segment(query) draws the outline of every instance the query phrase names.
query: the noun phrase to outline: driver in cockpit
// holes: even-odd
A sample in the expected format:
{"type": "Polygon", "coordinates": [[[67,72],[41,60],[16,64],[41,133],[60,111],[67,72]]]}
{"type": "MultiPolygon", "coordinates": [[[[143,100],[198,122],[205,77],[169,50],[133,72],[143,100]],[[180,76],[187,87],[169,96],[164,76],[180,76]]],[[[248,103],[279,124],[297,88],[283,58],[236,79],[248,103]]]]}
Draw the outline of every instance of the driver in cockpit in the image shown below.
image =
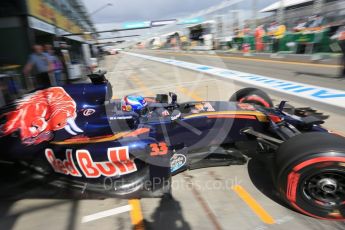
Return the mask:
{"type": "Polygon", "coordinates": [[[146,108],[148,103],[146,101],[144,97],[140,96],[131,95],[129,96],[125,96],[121,101],[121,107],[122,111],[129,112],[134,112],[138,114],[141,114],[141,111],[145,109],[146,108]]]}
{"type": "Polygon", "coordinates": [[[131,96],[125,96],[121,101],[121,107],[122,111],[127,112],[134,112],[140,116],[145,114],[146,116],[152,116],[157,115],[155,116],[165,117],[170,116],[170,115],[169,111],[164,108],[158,108],[154,111],[144,114],[146,113],[144,112],[148,105],[148,103],[143,96],[129,95],[131,96]]]}

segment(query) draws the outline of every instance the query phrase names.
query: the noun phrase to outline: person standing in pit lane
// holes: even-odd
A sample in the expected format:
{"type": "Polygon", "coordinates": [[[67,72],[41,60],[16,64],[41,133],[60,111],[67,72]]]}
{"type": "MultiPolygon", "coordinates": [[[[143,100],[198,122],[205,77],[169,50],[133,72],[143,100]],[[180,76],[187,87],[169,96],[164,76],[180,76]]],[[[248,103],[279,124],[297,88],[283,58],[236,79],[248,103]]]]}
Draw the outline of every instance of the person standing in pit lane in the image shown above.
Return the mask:
{"type": "Polygon", "coordinates": [[[63,70],[63,65],[61,61],[55,53],[55,50],[54,50],[52,45],[48,44],[45,44],[44,47],[45,53],[49,58],[49,59],[53,66],[52,66],[53,68],[51,82],[53,82],[52,86],[53,85],[61,86],[64,84],[64,80],[62,76],[63,70]]]}
{"type": "Polygon", "coordinates": [[[339,35],[338,39],[339,45],[341,49],[343,57],[342,55],[342,64],[343,68],[341,73],[341,77],[344,78],[345,78],[345,25],[343,25],[339,30],[339,35]]]}
{"type": "Polygon", "coordinates": [[[341,24],[341,25],[335,34],[335,35],[332,36],[331,39],[337,40],[341,51],[342,53],[342,61],[341,66],[342,64],[342,69],[340,75],[341,78],[345,78],[345,22],[344,20],[341,24]]]}
{"type": "Polygon", "coordinates": [[[255,41],[256,51],[258,52],[262,52],[264,49],[263,37],[265,36],[265,32],[264,27],[265,26],[262,25],[258,26],[255,30],[255,41]]]}
{"type": "Polygon", "coordinates": [[[30,56],[27,63],[24,68],[23,72],[26,77],[33,73],[35,75],[36,81],[36,88],[47,88],[51,86],[51,84],[49,74],[53,69],[52,64],[48,55],[43,52],[43,46],[37,44],[33,46],[33,51],[34,51],[30,56]]]}

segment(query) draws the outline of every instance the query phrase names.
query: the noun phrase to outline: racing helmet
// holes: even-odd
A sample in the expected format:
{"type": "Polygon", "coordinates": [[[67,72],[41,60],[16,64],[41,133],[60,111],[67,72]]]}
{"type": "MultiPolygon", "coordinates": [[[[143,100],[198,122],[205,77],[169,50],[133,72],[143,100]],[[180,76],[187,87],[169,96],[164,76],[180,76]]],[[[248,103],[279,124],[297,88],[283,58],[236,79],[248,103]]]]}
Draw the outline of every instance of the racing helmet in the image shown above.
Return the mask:
{"type": "Polygon", "coordinates": [[[144,97],[140,96],[131,95],[129,96],[125,96],[121,101],[121,106],[123,111],[132,112],[132,111],[137,112],[139,112],[147,106],[147,103],[144,97]]]}

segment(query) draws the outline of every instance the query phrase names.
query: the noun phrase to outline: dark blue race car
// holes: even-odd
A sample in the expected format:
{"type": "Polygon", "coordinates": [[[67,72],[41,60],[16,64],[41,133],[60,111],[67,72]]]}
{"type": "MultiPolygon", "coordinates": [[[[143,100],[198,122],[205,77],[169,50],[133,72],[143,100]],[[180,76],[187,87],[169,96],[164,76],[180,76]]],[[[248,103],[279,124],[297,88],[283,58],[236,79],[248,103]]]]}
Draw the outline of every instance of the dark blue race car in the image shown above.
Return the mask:
{"type": "Polygon", "coordinates": [[[156,98],[140,98],[143,105],[138,111],[128,104],[132,98],[112,99],[112,88],[102,73],[89,75],[93,83],[69,85],[62,87],[53,87],[36,91],[1,109],[1,132],[0,143],[2,160],[14,162],[31,168],[45,176],[55,174],[60,181],[69,181],[69,185],[125,198],[158,197],[169,195],[171,188],[171,177],[185,170],[237,164],[245,164],[248,158],[258,158],[270,169],[275,186],[282,199],[298,211],[307,215],[318,218],[341,220],[345,220],[345,139],[320,126],[327,117],[309,108],[294,108],[283,101],[276,108],[267,94],[256,88],[245,88],[235,93],[229,101],[203,101],[178,103],[177,95],[173,93],[156,95],[156,98]]]}

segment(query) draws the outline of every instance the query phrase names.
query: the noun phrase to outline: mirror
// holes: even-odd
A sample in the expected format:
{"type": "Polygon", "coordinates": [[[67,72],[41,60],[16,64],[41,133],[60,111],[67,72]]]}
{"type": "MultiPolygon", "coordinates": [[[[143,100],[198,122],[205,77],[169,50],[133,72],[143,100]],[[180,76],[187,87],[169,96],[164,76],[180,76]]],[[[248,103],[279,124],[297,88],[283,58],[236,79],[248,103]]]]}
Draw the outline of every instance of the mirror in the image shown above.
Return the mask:
{"type": "Polygon", "coordinates": [[[182,114],[181,113],[179,110],[174,110],[171,115],[171,120],[174,121],[180,119],[182,114]]]}

